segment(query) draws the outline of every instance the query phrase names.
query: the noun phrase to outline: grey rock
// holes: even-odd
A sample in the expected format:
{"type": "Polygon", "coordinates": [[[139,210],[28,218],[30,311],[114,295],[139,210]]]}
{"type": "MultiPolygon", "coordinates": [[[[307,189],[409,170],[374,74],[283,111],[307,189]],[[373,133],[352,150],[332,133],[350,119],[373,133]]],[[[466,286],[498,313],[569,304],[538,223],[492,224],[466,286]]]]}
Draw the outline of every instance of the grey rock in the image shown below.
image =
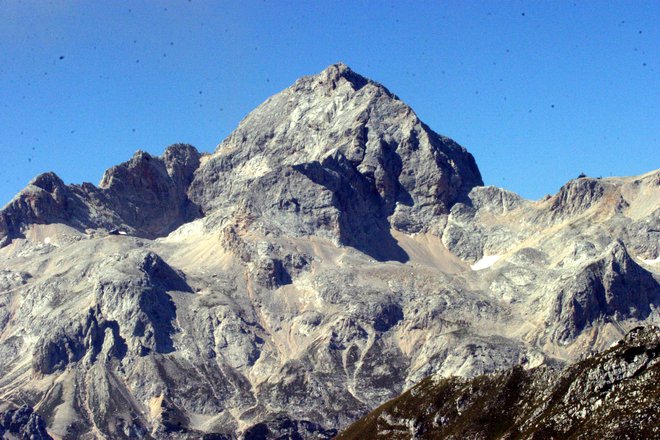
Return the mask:
{"type": "Polygon", "coordinates": [[[643,320],[650,314],[654,305],[660,304],[660,283],[648,272],[643,269],[629,256],[623,243],[617,241],[607,249],[605,255],[578,269],[574,274],[559,281],[558,292],[555,297],[555,304],[548,317],[556,322],[548,326],[555,328],[552,337],[562,344],[574,339],[586,326],[600,319],[612,318],[618,320],[633,318],[643,320]]]}
{"type": "Polygon", "coordinates": [[[27,402],[38,409],[52,435],[64,439],[122,438],[171,439],[278,437],[325,438],[429,375],[471,377],[515,367],[561,366],[608,346],[635,325],[659,321],[658,278],[660,174],[570,182],[558,195],[535,203],[500,188],[484,187],[471,155],[452,141],[432,132],[392,92],[340,65],[333,65],[317,76],[305,77],[252,112],[212,155],[201,156],[192,146],[172,146],[160,158],[141,153],[106,173],[100,185],[66,185],[54,175],[41,176],[0,212],[0,226],[5,246],[0,249],[0,396],[16,404],[27,402]]]}
{"type": "Polygon", "coordinates": [[[173,351],[172,333],[175,331],[173,322],[176,318],[176,308],[167,291],[175,291],[191,293],[191,289],[182,277],[169,266],[155,253],[136,250],[125,254],[114,255],[99,268],[98,279],[94,287],[95,299],[101,313],[113,320],[121,322],[126,328],[124,338],[129,341],[130,350],[142,357],[150,352],[165,353],[173,351]],[[115,273],[109,278],[107,266],[115,273]]]}
{"type": "Polygon", "coordinates": [[[25,229],[34,224],[62,223],[82,231],[101,228],[122,230],[137,236],[153,238],[167,234],[182,224],[199,216],[198,208],[188,199],[187,192],[195,170],[199,167],[200,155],[193,146],[176,144],[167,148],[162,157],[154,157],[139,150],[131,160],[107,170],[98,187],[86,182],[81,185],[66,185],[55,173],[45,173],[38,176],[0,211],[0,245],[7,245],[11,239],[24,236],[25,229]]]}
{"type": "Polygon", "coordinates": [[[567,216],[574,216],[583,212],[595,204],[599,202],[606,192],[606,188],[601,179],[585,178],[573,179],[563,186],[558,193],[552,200],[552,204],[550,208],[551,215],[556,218],[561,218],[567,216]]]}
{"type": "Polygon", "coordinates": [[[530,204],[520,196],[510,191],[492,186],[479,186],[472,189],[469,194],[469,199],[471,204],[475,209],[493,213],[497,215],[502,215],[521,207],[530,204]]]}
{"type": "Polygon", "coordinates": [[[70,324],[66,327],[58,330],[54,333],[47,335],[37,343],[37,347],[32,358],[33,368],[36,372],[44,374],[51,374],[59,370],[63,370],[68,364],[76,362],[86,357],[88,362],[93,363],[102,351],[104,356],[120,359],[126,354],[126,343],[119,333],[119,328],[116,321],[105,321],[100,315],[100,308],[90,309],[88,315],[82,322],[75,325],[70,324]]]}
{"type": "Polygon", "coordinates": [[[470,189],[483,183],[472,155],[456,143],[433,132],[417,118],[413,111],[381,85],[358,75],[343,64],[335,64],[318,75],[300,79],[291,87],[269,99],[246,117],[237,128],[218,148],[213,156],[200,167],[191,188],[191,198],[207,213],[214,210],[231,211],[241,199],[243,209],[269,232],[298,236],[318,235],[359,249],[381,260],[405,258],[389,233],[390,227],[409,232],[425,230],[441,214],[446,214],[453,203],[465,198],[470,189]]]}

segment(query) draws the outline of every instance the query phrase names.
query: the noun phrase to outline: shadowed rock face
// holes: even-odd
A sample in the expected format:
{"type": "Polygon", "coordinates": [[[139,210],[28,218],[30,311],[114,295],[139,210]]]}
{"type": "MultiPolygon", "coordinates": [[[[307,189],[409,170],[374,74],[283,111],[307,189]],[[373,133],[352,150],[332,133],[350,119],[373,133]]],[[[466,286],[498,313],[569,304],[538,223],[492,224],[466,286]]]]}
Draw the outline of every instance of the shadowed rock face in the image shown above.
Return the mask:
{"type": "Polygon", "coordinates": [[[654,305],[660,304],[660,285],[653,275],[640,267],[628,254],[622,242],[616,241],[602,258],[581,268],[575,277],[566,280],[561,283],[550,318],[555,320],[555,332],[552,337],[563,343],[573,340],[586,326],[600,319],[620,319],[624,317],[632,317],[642,320],[649,316],[654,305]]]}
{"type": "MultiPolygon", "coordinates": [[[[139,151],[131,160],[108,170],[99,185],[66,185],[52,173],[40,176],[0,212],[0,234],[6,246],[0,248],[0,410],[26,403],[36,408],[53,436],[64,439],[153,439],[328,438],[360,417],[430,375],[472,377],[521,365],[526,369],[541,365],[560,366],[614,343],[628,328],[659,320],[660,240],[660,171],[629,178],[579,179],[567,183],[557,195],[534,203],[501,188],[483,186],[472,157],[462,147],[428,129],[407,106],[385,88],[339,64],[297,82],[250,113],[213,154],[202,156],[191,146],[174,145],[158,158],[139,151]]],[[[524,371],[508,376],[513,386],[524,371]]]]}
{"type": "Polygon", "coordinates": [[[61,327],[53,326],[55,330],[47,333],[40,339],[32,356],[33,370],[38,373],[49,374],[63,370],[69,365],[80,361],[91,366],[102,355],[101,362],[121,361],[129,349],[133,355],[144,356],[151,352],[168,353],[173,351],[172,333],[174,332],[173,321],[176,317],[176,308],[167,291],[191,292],[190,288],[182,278],[156,254],[133,251],[119,257],[113,265],[111,273],[101,272],[94,289],[96,304],[80,322],[61,322],[61,327]]]}
{"type": "Polygon", "coordinates": [[[43,374],[51,374],[57,371],[63,371],[67,365],[75,363],[85,358],[87,362],[94,363],[99,355],[104,351],[103,355],[121,360],[126,355],[126,343],[119,333],[119,327],[117,322],[104,320],[98,308],[90,310],[86,318],[82,322],[75,324],[71,323],[40,340],[32,358],[32,367],[34,371],[43,374]]]}
{"type": "Polygon", "coordinates": [[[303,421],[291,420],[285,417],[280,417],[269,421],[260,423],[248,429],[244,436],[245,440],[259,440],[273,438],[277,438],[297,440],[302,440],[308,438],[333,438],[338,432],[333,429],[328,430],[308,421],[303,421]]]}
{"type": "Polygon", "coordinates": [[[34,412],[32,408],[25,405],[19,408],[10,409],[0,413],[0,436],[4,439],[11,439],[48,440],[53,440],[46,430],[46,423],[38,414],[34,412]]]}
{"type": "Polygon", "coordinates": [[[56,174],[49,172],[40,175],[33,179],[28,186],[0,211],[0,245],[7,245],[13,238],[22,236],[22,229],[26,226],[32,224],[64,223],[80,229],[91,223],[89,210],[74,188],[68,187],[56,174]]]}
{"type": "Polygon", "coordinates": [[[166,149],[162,157],[155,157],[143,152],[137,152],[129,162],[110,168],[104,175],[99,186],[112,208],[122,220],[126,224],[150,238],[166,235],[180,225],[197,217],[199,213],[196,207],[187,197],[188,188],[199,165],[200,155],[193,146],[177,144],[166,149]]]}
{"type": "Polygon", "coordinates": [[[605,187],[599,180],[590,178],[578,178],[564,185],[553,199],[551,207],[552,215],[556,217],[563,217],[561,216],[580,214],[599,201],[606,191],[605,187]]]}

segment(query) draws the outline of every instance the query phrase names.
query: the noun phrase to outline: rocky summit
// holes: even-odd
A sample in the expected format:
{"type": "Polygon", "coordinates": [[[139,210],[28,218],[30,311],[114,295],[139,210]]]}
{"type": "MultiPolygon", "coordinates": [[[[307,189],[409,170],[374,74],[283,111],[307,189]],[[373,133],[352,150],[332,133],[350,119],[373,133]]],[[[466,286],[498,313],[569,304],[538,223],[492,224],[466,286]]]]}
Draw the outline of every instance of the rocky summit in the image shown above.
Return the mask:
{"type": "Polygon", "coordinates": [[[40,174],[0,212],[0,416],[16,429],[61,439],[220,439],[331,438],[365,414],[426,378],[473,377],[517,367],[516,374],[562,368],[621,339],[633,327],[660,322],[660,170],[628,178],[576,178],[554,195],[532,202],[504,189],[484,186],[473,156],[455,142],[430,130],[413,110],[383,86],[338,63],[313,76],[304,77],[254,110],[212,154],[200,154],[192,145],[172,144],[159,158],[140,151],[127,162],[109,169],[98,184],[67,185],[53,173],[40,174]]]}

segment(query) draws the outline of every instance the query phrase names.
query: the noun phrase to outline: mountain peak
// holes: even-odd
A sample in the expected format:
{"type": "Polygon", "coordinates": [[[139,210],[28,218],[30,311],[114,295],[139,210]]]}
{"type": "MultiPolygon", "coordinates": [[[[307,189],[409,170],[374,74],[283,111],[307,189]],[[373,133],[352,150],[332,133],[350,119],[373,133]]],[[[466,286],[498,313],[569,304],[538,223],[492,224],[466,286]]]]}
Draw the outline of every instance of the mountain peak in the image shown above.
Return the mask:
{"type": "MultiPolygon", "coordinates": [[[[338,63],[276,94],[250,113],[213,154],[203,156],[192,146],[176,143],[159,156],[140,152],[107,172],[101,184],[66,185],[52,173],[42,174],[0,211],[0,248],[0,280],[0,438],[8,418],[37,426],[26,410],[7,414],[5,405],[27,402],[37,408],[55,438],[202,438],[329,439],[350,422],[425,377],[476,376],[522,364],[525,368],[571,361],[593,349],[607,347],[632,325],[658,321],[660,306],[659,175],[601,179],[595,185],[582,178],[562,191],[561,202],[531,202],[498,188],[481,188],[480,173],[471,155],[458,144],[431,131],[406,104],[381,86],[338,63]]],[[[448,403],[443,414],[433,409],[426,426],[411,418],[385,417],[403,430],[400,437],[444,435],[451,418],[458,429],[480,419],[502,428],[501,409],[512,399],[524,405],[518,414],[547,415],[545,404],[586,401],[576,392],[595,377],[605,379],[593,395],[593,409],[623,411],[632,395],[633,403],[656,402],[659,350],[641,345],[658,337],[640,333],[628,350],[602,374],[580,376],[577,388],[560,379],[557,397],[546,400],[547,380],[520,394],[522,368],[490,381],[455,380],[456,389],[433,402],[448,403]],[[618,385],[639,378],[640,364],[655,368],[646,385],[618,399],[618,385]],[[617,384],[609,379],[631,373],[617,384]]],[[[585,430],[590,408],[580,404],[568,413],[585,430]]],[[[366,436],[397,437],[398,432],[371,429],[366,436]]],[[[570,437],[547,429],[539,436],[570,437]]],[[[529,431],[511,431],[511,436],[530,436],[529,431]]],[[[453,435],[461,438],[479,435],[473,431],[453,435]]]]}
{"type": "Polygon", "coordinates": [[[358,90],[367,84],[374,82],[355,72],[348,66],[342,62],[338,62],[329,66],[316,76],[321,82],[336,85],[339,80],[345,80],[352,84],[354,89],[358,90]]]}
{"type": "Polygon", "coordinates": [[[55,175],[44,174],[33,184],[46,191],[39,200],[26,198],[4,212],[6,227],[0,227],[0,235],[17,237],[28,224],[64,222],[81,230],[89,228],[122,228],[132,234],[148,237],[160,236],[200,214],[198,206],[205,215],[214,211],[231,213],[241,205],[265,232],[295,236],[320,236],[361,250],[377,259],[405,259],[389,231],[418,232],[430,228],[474,187],[483,184],[473,156],[458,144],[433,132],[419,120],[412,109],[381,85],[356,73],[342,62],[331,65],[318,74],[301,78],[290,87],[271,97],[246,117],[211,157],[203,161],[195,147],[184,144],[171,145],[160,158],[139,150],[129,161],[107,169],[99,185],[67,186],[55,175]],[[289,212],[291,205],[300,211],[289,212]]]}
{"type": "Polygon", "coordinates": [[[40,224],[63,223],[81,231],[88,229],[121,229],[133,235],[152,237],[165,235],[182,224],[199,216],[198,209],[189,200],[186,193],[200,162],[200,154],[195,147],[185,144],[174,144],[166,149],[162,156],[154,156],[139,149],[129,161],[109,168],[104,174],[98,187],[88,183],[81,185],[67,185],[54,172],[47,172],[39,175],[0,211],[0,247],[9,244],[13,238],[23,237],[31,225],[40,224]]]}
{"type": "Polygon", "coordinates": [[[260,225],[263,229],[298,236],[320,235],[340,243],[354,246],[379,259],[396,247],[388,231],[392,228],[408,232],[417,232],[427,228],[458,201],[463,199],[474,186],[482,185],[480,173],[470,153],[454,142],[435,133],[419,120],[412,109],[381,85],[354,72],[344,63],[336,63],[315,75],[302,77],[290,87],[269,98],[243,120],[237,128],[218,148],[213,156],[200,167],[191,186],[191,198],[206,212],[228,212],[240,202],[249,199],[252,217],[268,225],[260,225]],[[278,218],[286,213],[278,207],[292,206],[291,198],[305,215],[288,219],[278,218]],[[369,230],[384,231],[385,236],[376,238],[369,230]],[[318,201],[327,199],[330,203],[319,205],[318,201]],[[368,247],[364,240],[375,240],[368,247]],[[389,250],[379,249],[385,243],[389,250]]]}
{"type": "Polygon", "coordinates": [[[60,188],[66,186],[62,180],[56,173],[52,172],[46,172],[37,176],[28,183],[31,185],[40,188],[48,192],[53,192],[55,188],[60,188]]]}
{"type": "Polygon", "coordinates": [[[340,76],[347,72],[352,72],[350,67],[341,61],[330,65],[320,73],[322,74],[340,76]]]}

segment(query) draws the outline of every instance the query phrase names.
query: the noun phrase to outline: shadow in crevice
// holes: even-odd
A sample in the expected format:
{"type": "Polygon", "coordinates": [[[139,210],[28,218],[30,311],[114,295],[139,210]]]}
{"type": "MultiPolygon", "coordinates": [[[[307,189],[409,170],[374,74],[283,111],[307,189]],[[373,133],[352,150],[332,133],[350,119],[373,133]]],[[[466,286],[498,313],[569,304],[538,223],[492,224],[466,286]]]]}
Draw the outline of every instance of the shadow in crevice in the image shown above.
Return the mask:
{"type": "Polygon", "coordinates": [[[65,369],[67,365],[80,361],[88,355],[91,363],[95,363],[107,344],[107,358],[103,358],[104,362],[111,359],[122,360],[127,352],[127,345],[125,339],[121,336],[118,321],[106,320],[98,306],[90,309],[87,314],[82,320],[75,322],[70,322],[43,335],[37,343],[32,360],[32,367],[35,371],[45,374],[50,374],[56,371],[65,369]],[[110,330],[110,336],[106,333],[110,330]]]}
{"type": "Polygon", "coordinates": [[[341,229],[340,237],[341,243],[354,248],[380,262],[393,261],[404,263],[409,260],[409,256],[393,237],[389,228],[389,224],[386,219],[363,218],[357,221],[366,220],[362,225],[355,227],[352,224],[341,229]]]}
{"type": "Polygon", "coordinates": [[[161,353],[170,353],[174,351],[174,347],[172,335],[175,331],[173,324],[176,318],[176,308],[171,298],[166,292],[155,289],[150,289],[141,294],[139,304],[140,308],[146,316],[147,319],[153,332],[153,346],[156,352],[161,353]]]}
{"type": "Polygon", "coordinates": [[[140,267],[148,277],[151,284],[164,291],[177,291],[189,293],[193,292],[192,288],[188,285],[184,275],[178,272],[166,263],[161,257],[154,253],[150,252],[145,255],[140,267]]]}
{"type": "Polygon", "coordinates": [[[192,288],[188,285],[183,275],[177,272],[156,254],[148,251],[140,263],[140,269],[146,274],[148,286],[139,292],[138,306],[142,314],[134,328],[134,336],[146,337],[149,346],[159,353],[169,353],[174,351],[174,346],[172,336],[176,331],[174,325],[176,321],[176,305],[168,292],[175,291],[189,293],[193,292],[192,288]]]}
{"type": "Polygon", "coordinates": [[[307,163],[294,166],[295,169],[317,184],[326,188],[333,193],[333,204],[339,212],[339,239],[342,244],[353,247],[378,261],[391,261],[406,262],[410,258],[392,235],[387,217],[392,208],[388,209],[385,202],[378,193],[372,181],[361,174],[345,157],[341,152],[337,151],[325,158],[322,163],[316,162],[307,163]]]}

